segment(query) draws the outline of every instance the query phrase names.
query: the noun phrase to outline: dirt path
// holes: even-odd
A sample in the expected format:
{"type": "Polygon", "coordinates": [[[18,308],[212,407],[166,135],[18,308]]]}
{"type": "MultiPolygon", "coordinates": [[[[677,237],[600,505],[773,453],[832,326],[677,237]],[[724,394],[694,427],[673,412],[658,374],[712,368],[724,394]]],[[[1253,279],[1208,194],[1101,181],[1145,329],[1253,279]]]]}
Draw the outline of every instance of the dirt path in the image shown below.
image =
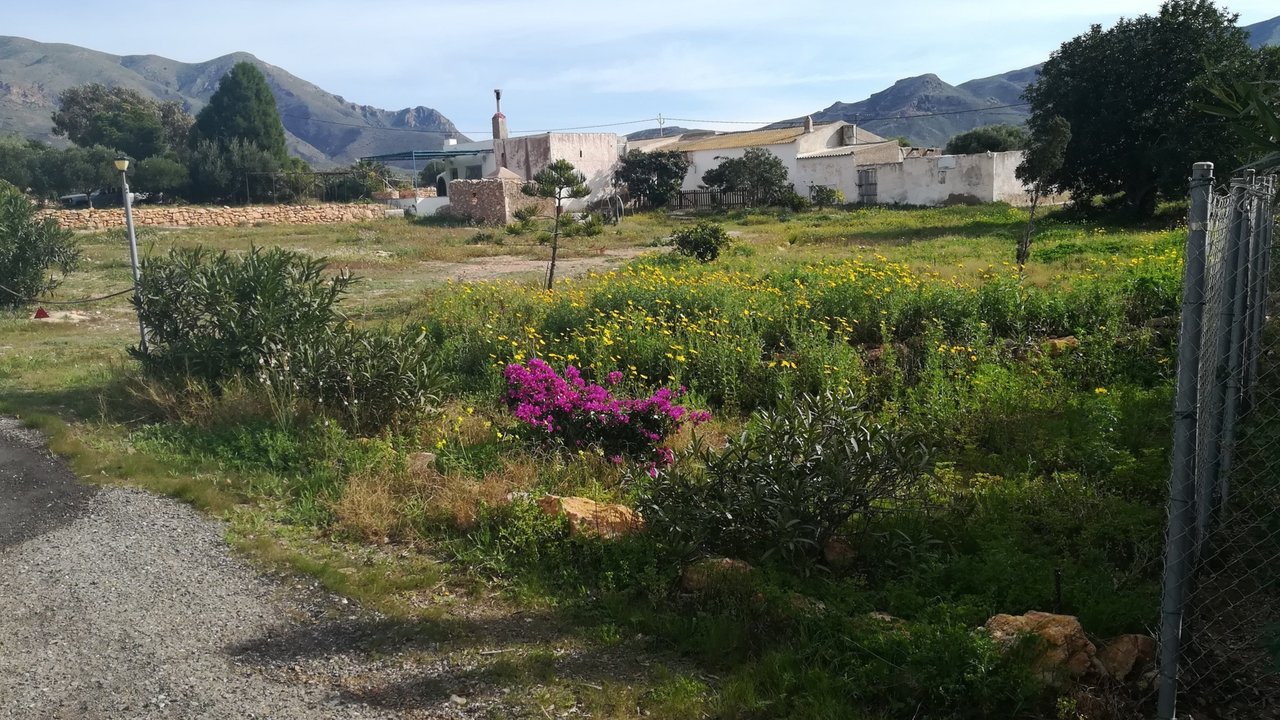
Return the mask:
{"type": "Polygon", "coordinates": [[[584,717],[578,691],[643,682],[650,670],[670,663],[631,641],[605,649],[587,647],[554,615],[524,612],[451,595],[423,600],[435,609],[421,619],[398,620],[362,609],[304,579],[264,574],[230,551],[224,526],[179,502],[130,488],[93,488],[77,480],[61,461],[50,456],[37,435],[0,416],[0,720],[248,718],[272,719],[584,717]]]}
{"type": "MultiPolygon", "coordinates": [[[[498,255],[459,263],[423,262],[424,269],[433,277],[452,279],[458,281],[473,281],[490,280],[524,274],[538,274],[546,276],[548,261],[509,255],[498,255]]],[[[610,269],[648,252],[653,252],[653,248],[622,248],[603,250],[599,255],[559,259],[557,263],[557,277],[568,277],[582,275],[592,271],[602,271],[610,269]]]]}

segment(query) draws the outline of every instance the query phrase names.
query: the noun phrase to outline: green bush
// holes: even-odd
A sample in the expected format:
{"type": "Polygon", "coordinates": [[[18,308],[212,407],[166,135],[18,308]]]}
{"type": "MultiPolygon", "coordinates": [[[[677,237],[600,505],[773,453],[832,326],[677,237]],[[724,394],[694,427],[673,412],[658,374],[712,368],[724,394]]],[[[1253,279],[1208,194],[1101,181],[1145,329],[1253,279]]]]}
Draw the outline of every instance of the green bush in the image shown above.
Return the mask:
{"type": "Polygon", "coordinates": [[[803,395],[784,410],[759,412],[750,428],[718,452],[696,444],[667,472],[656,477],[642,502],[643,514],[656,534],[696,548],[801,563],[819,556],[823,543],[845,528],[855,516],[865,516],[875,503],[895,498],[914,485],[926,470],[929,454],[919,440],[886,427],[858,409],[851,395],[803,395]]]}
{"type": "Polygon", "coordinates": [[[786,209],[792,212],[801,212],[810,208],[813,204],[810,200],[797,193],[792,189],[788,189],[779,195],[777,200],[777,204],[786,209]]]}
{"type": "Polygon", "coordinates": [[[357,433],[377,430],[426,408],[435,401],[441,377],[423,333],[398,333],[387,330],[361,330],[351,327],[335,306],[355,279],[345,272],[326,278],[326,261],[281,249],[253,248],[243,257],[197,249],[173,249],[166,258],[145,262],[138,311],[148,331],[148,351],[132,350],[147,375],[179,385],[193,382],[216,391],[233,380],[260,384],[277,405],[297,410],[313,406],[357,433]]]}
{"type": "Polygon", "coordinates": [[[313,403],[327,415],[336,418],[346,427],[359,434],[365,434],[415,420],[421,412],[437,404],[443,380],[438,362],[422,331],[365,330],[341,326],[330,329],[326,335],[294,350],[292,367],[285,367],[276,384],[292,382],[304,402],[313,403]]]}
{"type": "Polygon", "coordinates": [[[80,258],[76,240],[70,231],[60,228],[53,218],[37,218],[35,207],[23,193],[11,184],[0,180],[0,286],[0,307],[17,307],[41,294],[53,291],[61,281],[47,273],[50,267],[57,268],[64,276],[76,267],[80,258]]]}
{"type": "Polygon", "coordinates": [[[710,262],[718,258],[722,249],[731,244],[731,239],[723,227],[718,224],[705,221],[701,221],[692,227],[679,230],[672,234],[672,241],[676,249],[680,254],[696,258],[702,262],[710,262]]]}
{"type": "Polygon", "coordinates": [[[292,351],[331,335],[332,328],[345,320],[335,306],[355,279],[346,272],[325,278],[326,261],[279,248],[265,249],[254,247],[243,257],[199,248],[173,248],[166,258],[144,260],[140,296],[135,304],[149,335],[149,352],[134,351],[148,375],[169,379],[190,378],[215,387],[234,377],[255,378],[265,369],[282,366],[292,351]]]}
{"type": "Polygon", "coordinates": [[[845,200],[844,194],[837,188],[826,186],[815,185],[811,191],[811,198],[814,205],[820,208],[824,208],[836,205],[843,204],[845,200]]]}
{"type": "Polygon", "coordinates": [[[562,220],[561,233],[562,237],[580,237],[597,236],[603,233],[604,229],[604,224],[602,219],[596,214],[589,214],[579,221],[570,220],[566,222],[562,220]]]}

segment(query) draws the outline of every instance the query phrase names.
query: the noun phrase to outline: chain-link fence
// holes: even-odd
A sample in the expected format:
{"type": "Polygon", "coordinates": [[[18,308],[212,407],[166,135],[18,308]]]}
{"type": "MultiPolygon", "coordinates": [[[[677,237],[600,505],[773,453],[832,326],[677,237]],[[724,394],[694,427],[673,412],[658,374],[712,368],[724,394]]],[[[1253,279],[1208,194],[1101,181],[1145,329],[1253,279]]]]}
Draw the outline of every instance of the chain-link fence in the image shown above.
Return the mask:
{"type": "Polygon", "coordinates": [[[1194,166],[1179,348],[1168,530],[1160,638],[1159,718],[1280,718],[1280,320],[1273,319],[1277,297],[1269,293],[1276,177],[1236,176],[1226,189],[1215,189],[1212,163],[1194,166]]]}

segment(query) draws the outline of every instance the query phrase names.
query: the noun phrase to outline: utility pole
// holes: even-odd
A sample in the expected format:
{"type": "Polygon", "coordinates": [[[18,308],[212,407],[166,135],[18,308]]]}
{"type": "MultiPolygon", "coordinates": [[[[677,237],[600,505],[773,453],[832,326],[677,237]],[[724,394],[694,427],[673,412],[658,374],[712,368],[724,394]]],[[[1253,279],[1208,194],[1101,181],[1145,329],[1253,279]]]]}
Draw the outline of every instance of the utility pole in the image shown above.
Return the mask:
{"type": "Polygon", "coordinates": [[[131,195],[127,181],[127,172],[130,162],[128,158],[122,155],[115,160],[114,164],[120,175],[127,234],[129,245],[134,290],[135,308],[138,315],[138,321],[140,341],[139,349],[144,355],[148,352],[145,328],[141,313],[140,282],[140,272],[136,240],[131,203],[131,195]]]}

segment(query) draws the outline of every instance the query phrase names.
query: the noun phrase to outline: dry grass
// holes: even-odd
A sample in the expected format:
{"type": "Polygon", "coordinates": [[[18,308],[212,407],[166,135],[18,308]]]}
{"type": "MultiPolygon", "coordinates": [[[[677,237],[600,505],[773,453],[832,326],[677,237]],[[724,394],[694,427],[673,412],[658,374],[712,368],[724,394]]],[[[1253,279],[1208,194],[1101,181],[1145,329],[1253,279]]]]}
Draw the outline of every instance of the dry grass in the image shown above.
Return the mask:
{"type": "Polygon", "coordinates": [[[418,525],[422,523],[445,525],[464,532],[475,527],[479,510],[485,506],[498,506],[509,502],[513,493],[527,491],[538,482],[537,465],[526,459],[504,460],[500,467],[478,478],[456,473],[444,474],[433,468],[409,463],[402,467],[381,467],[368,469],[349,478],[341,498],[333,506],[337,526],[343,531],[362,539],[375,542],[411,542],[420,537],[418,525]]]}

